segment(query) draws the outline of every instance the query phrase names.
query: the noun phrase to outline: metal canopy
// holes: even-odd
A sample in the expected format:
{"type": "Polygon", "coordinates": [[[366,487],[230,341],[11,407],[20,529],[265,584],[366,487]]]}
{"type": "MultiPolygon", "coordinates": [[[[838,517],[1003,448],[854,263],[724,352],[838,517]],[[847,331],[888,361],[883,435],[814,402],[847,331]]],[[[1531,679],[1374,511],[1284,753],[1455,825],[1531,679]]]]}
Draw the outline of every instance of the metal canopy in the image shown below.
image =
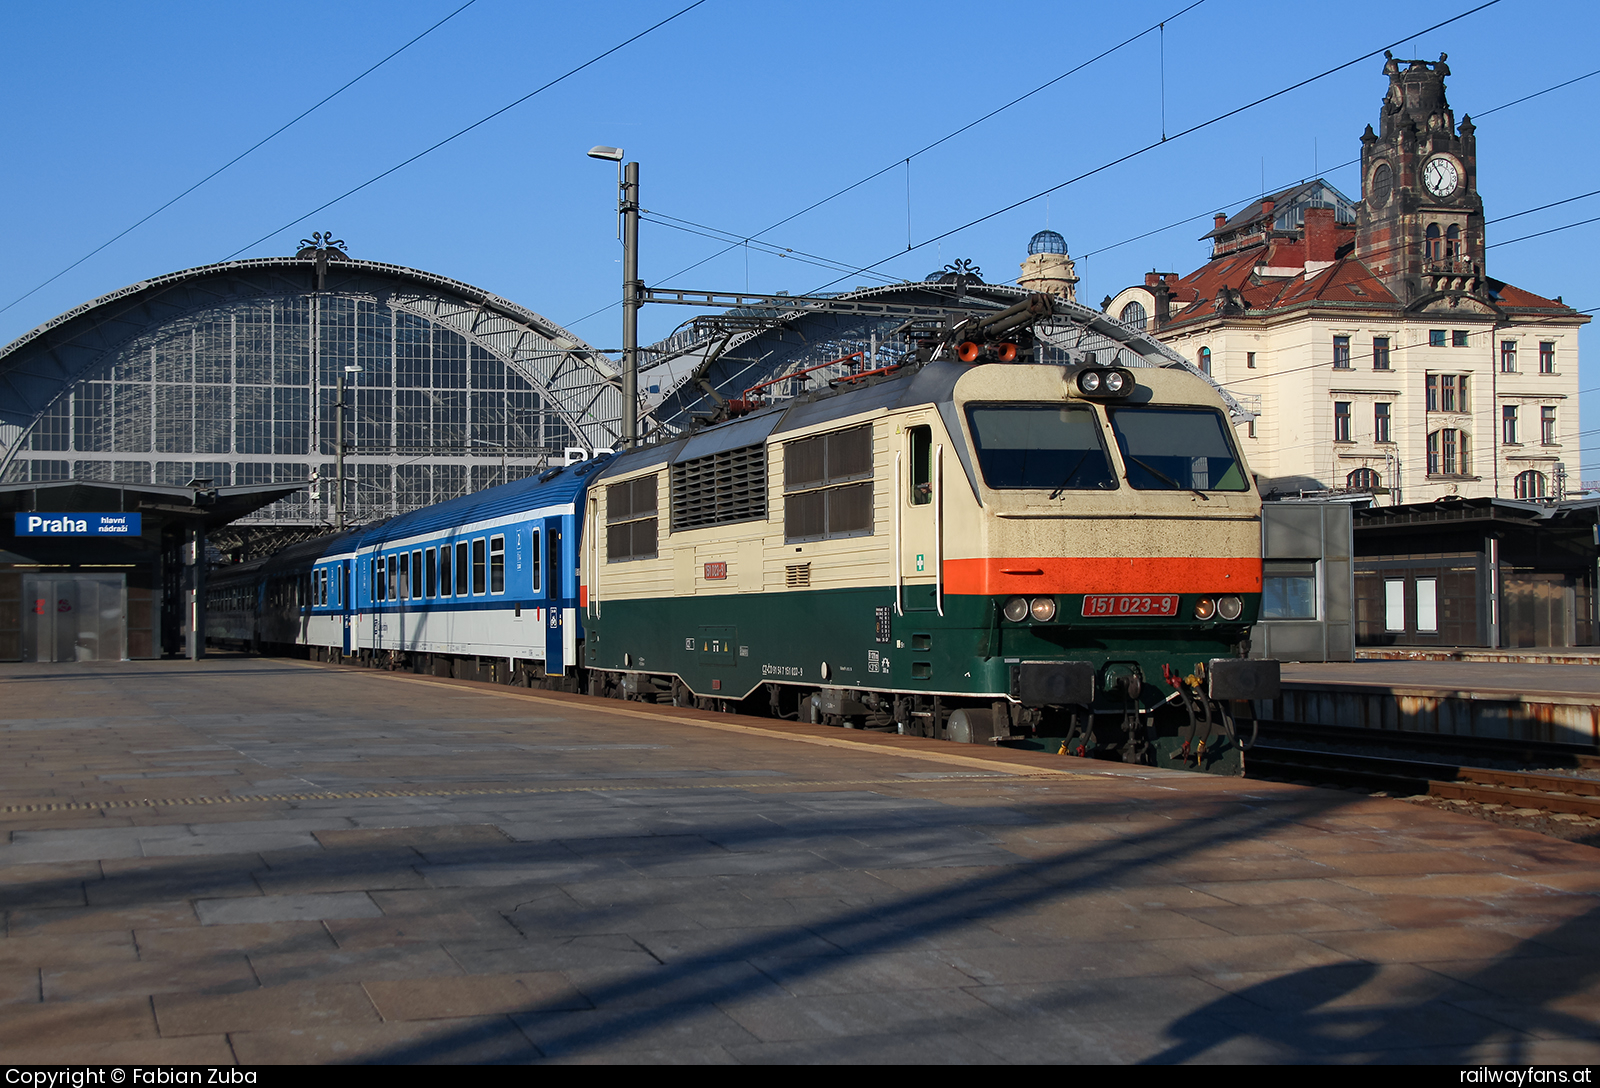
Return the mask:
{"type": "MultiPolygon", "coordinates": [[[[863,352],[868,367],[900,363],[912,349],[907,331],[932,331],[949,318],[1003,310],[1031,294],[1018,286],[977,284],[957,285],[926,282],[869,288],[829,298],[651,289],[646,301],[707,305],[723,301],[743,303],[725,313],[687,323],[670,337],[641,351],[641,385],[658,387],[644,413],[652,430],[676,434],[691,428],[719,400],[738,400],[746,389],[828,360],[863,352]]],[[[1040,361],[1059,364],[1081,361],[1092,352],[1099,363],[1184,369],[1214,386],[1236,422],[1254,418],[1255,413],[1169,347],[1091,308],[1057,298],[1052,315],[1035,326],[1040,361]]],[[[774,399],[796,396],[851,369],[843,365],[774,384],[768,393],[774,399]]]]}

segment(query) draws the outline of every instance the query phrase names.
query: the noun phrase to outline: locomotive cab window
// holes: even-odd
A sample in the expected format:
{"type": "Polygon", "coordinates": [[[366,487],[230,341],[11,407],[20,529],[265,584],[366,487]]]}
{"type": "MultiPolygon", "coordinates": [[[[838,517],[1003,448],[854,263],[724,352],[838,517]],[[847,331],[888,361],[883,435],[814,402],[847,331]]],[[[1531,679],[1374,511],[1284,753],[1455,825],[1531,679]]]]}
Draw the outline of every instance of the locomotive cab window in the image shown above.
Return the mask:
{"type": "Polygon", "coordinates": [[[1127,470],[1129,485],[1140,490],[1244,491],[1250,487],[1226,433],[1227,427],[1219,412],[1208,408],[1115,407],[1109,410],[1113,430],[1127,470]]]}
{"type": "Polygon", "coordinates": [[[967,411],[981,470],[987,486],[997,489],[1071,490],[1115,489],[1118,485],[1094,409],[1085,405],[989,405],[970,405],[967,411]]]}
{"type": "Polygon", "coordinates": [[[872,483],[873,459],[872,430],[870,425],[789,442],[784,445],[785,518],[785,539],[789,542],[870,535],[873,531],[873,500],[872,483]]]}

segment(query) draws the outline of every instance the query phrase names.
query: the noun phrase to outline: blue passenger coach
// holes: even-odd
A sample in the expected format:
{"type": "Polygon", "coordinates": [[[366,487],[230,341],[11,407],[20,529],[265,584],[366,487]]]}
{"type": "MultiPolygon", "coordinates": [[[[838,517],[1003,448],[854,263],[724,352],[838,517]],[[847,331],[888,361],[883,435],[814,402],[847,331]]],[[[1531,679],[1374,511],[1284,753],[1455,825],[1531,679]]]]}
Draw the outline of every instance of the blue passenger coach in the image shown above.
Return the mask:
{"type": "Polygon", "coordinates": [[[582,637],[577,562],[584,493],[600,458],[465,496],[350,533],[297,545],[267,560],[220,571],[211,580],[209,633],[216,641],[249,642],[258,649],[307,648],[317,658],[352,656],[372,664],[435,665],[430,671],[463,674],[439,664],[471,659],[475,675],[486,659],[494,674],[528,679],[564,676],[577,665],[577,642],[582,637]]]}

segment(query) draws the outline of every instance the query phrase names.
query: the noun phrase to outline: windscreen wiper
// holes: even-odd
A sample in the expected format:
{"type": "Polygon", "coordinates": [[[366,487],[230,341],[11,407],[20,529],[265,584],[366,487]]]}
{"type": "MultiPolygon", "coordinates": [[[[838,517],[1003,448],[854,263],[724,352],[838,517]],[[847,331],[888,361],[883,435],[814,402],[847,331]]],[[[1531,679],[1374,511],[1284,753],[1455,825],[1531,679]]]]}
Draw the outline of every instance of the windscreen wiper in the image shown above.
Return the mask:
{"type": "Polygon", "coordinates": [[[1186,489],[1174,479],[1153,466],[1136,457],[1129,455],[1127,459],[1169,484],[1174,489],[1183,489],[1188,490],[1205,501],[1209,501],[1209,497],[1201,491],[1192,487],[1186,489]]]}

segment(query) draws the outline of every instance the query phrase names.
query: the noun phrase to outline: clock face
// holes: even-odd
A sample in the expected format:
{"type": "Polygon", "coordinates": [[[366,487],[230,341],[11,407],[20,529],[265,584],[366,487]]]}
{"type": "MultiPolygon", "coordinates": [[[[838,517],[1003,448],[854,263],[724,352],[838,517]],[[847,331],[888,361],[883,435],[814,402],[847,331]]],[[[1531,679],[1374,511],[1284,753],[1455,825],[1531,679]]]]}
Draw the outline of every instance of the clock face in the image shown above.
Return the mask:
{"type": "Polygon", "coordinates": [[[1427,162],[1423,170],[1423,180],[1428,190],[1436,196],[1445,197],[1455,192],[1460,182],[1460,172],[1453,160],[1440,155],[1427,162]]]}

